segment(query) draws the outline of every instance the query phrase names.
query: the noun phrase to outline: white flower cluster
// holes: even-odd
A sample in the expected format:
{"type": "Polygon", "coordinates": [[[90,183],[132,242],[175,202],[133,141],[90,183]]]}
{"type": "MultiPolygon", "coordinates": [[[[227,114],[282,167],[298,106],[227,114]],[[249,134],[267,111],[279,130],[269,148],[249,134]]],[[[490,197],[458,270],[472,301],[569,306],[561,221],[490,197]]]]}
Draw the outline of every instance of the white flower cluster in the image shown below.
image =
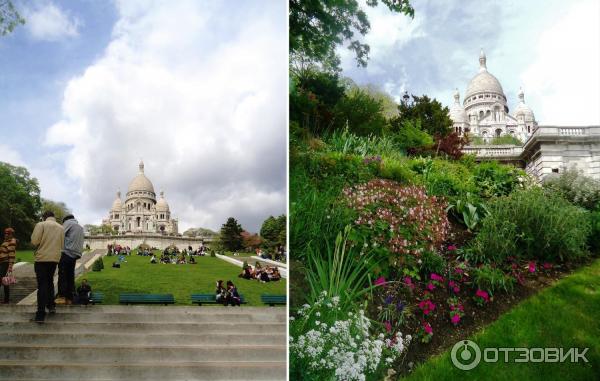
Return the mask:
{"type": "Polygon", "coordinates": [[[290,337],[290,355],[303,360],[313,373],[333,374],[338,381],[360,381],[365,380],[367,375],[376,371],[382,362],[388,366],[404,351],[410,340],[410,335],[403,338],[400,332],[392,339],[385,339],[383,333],[376,337],[371,337],[370,332],[371,322],[365,315],[363,310],[359,310],[357,314],[349,312],[345,319],[336,320],[328,325],[327,318],[334,311],[338,311],[339,296],[328,298],[324,292],[313,306],[305,305],[300,309],[297,320],[292,320],[289,324],[299,325],[304,333],[299,334],[295,337],[290,337]]]}

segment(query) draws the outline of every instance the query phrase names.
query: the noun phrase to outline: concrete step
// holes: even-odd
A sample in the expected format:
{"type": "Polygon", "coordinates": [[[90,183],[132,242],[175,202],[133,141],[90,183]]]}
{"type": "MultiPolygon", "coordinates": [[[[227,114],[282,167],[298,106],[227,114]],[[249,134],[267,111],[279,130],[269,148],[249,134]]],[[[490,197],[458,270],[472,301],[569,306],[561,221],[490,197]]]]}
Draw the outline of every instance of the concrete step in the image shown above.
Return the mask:
{"type": "Polygon", "coordinates": [[[81,363],[110,362],[114,364],[127,364],[150,361],[154,364],[161,364],[168,366],[175,362],[212,361],[220,361],[224,359],[231,361],[277,361],[286,362],[286,345],[272,346],[259,346],[255,345],[237,346],[212,345],[162,346],[155,347],[134,345],[66,345],[59,343],[48,345],[10,343],[1,342],[0,347],[0,360],[13,361],[31,361],[39,359],[49,362],[59,362],[63,361],[81,363]]]}
{"type": "Polygon", "coordinates": [[[157,333],[143,334],[125,332],[121,333],[82,333],[30,332],[2,332],[2,346],[8,343],[46,345],[50,344],[71,345],[136,345],[157,346],[174,344],[181,345],[286,345],[287,339],[284,331],[277,333],[255,333],[249,330],[241,331],[237,333],[213,333],[200,334],[192,333],[157,333]]]}
{"type": "Polygon", "coordinates": [[[240,380],[286,380],[286,363],[274,361],[249,362],[241,361],[211,361],[173,362],[166,366],[162,363],[157,363],[152,359],[142,363],[124,364],[108,362],[82,363],[73,362],[63,359],[59,362],[37,361],[0,361],[0,380],[22,381],[27,380],[59,380],[63,381],[80,380],[131,380],[135,379],[146,380],[174,380],[179,379],[203,381],[240,380]]]}
{"type": "MultiPolygon", "coordinates": [[[[214,314],[210,315],[198,314],[182,314],[174,313],[152,314],[128,314],[118,313],[84,314],[62,313],[58,310],[57,313],[46,318],[49,320],[63,322],[85,322],[86,324],[95,323],[111,322],[134,323],[198,323],[205,322],[234,323],[251,323],[255,322],[268,323],[282,323],[286,320],[283,316],[263,314],[259,315],[239,313],[237,314],[214,314]]],[[[0,323],[13,322],[23,322],[28,321],[32,318],[33,312],[21,312],[9,314],[0,314],[0,323]]]]}
{"type": "Polygon", "coordinates": [[[117,334],[121,332],[129,333],[134,332],[140,334],[150,334],[159,332],[163,334],[196,334],[219,333],[225,332],[233,334],[238,334],[251,333],[255,334],[266,333],[280,333],[285,335],[286,329],[286,323],[222,323],[218,322],[200,323],[177,323],[163,322],[163,324],[149,323],[126,323],[112,322],[90,323],[55,321],[50,318],[43,324],[39,324],[27,321],[13,322],[7,322],[0,324],[0,333],[10,332],[29,333],[47,332],[60,333],[110,333],[117,334]]]}

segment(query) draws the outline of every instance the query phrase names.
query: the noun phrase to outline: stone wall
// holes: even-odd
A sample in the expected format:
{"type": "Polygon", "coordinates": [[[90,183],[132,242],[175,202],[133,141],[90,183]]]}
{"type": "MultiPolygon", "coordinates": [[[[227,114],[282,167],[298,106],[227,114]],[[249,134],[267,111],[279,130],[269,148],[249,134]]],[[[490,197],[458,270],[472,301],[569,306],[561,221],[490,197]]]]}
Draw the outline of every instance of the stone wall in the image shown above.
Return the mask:
{"type": "Polygon", "coordinates": [[[146,235],[139,234],[137,235],[107,236],[100,235],[96,236],[85,236],[84,245],[89,245],[91,249],[106,249],[109,244],[114,245],[128,246],[133,249],[144,243],[161,250],[171,245],[174,245],[181,249],[191,246],[196,249],[203,243],[209,247],[214,238],[204,237],[197,237],[193,238],[181,236],[146,235]]]}

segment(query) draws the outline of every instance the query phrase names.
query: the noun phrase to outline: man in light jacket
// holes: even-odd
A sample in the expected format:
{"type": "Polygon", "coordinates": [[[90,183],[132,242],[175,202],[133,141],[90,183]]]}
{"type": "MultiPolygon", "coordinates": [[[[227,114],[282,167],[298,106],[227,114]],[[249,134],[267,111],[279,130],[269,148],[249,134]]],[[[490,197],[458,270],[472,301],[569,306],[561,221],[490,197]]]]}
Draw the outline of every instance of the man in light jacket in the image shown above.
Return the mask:
{"type": "Polygon", "coordinates": [[[58,296],[55,302],[57,304],[72,304],[75,290],[75,266],[76,262],[82,255],[84,240],[84,231],[83,227],[79,225],[77,221],[71,213],[63,218],[64,240],[64,246],[58,267],[58,296]]]}
{"type": "Polygon", "coordinates": [[[32,234],[31,239],[32,245],[36,246],[34,269],[36,274],[38,290],[37,291],[37,311],[33,321],[40,323],[44,323],[47,308],[51,314],[56,312],[54,300],[54,287],[53,280],[57,265],[59,261],[64,242],[64,238],[63,227],[57,222],[52,211],[45,211],[42,216],[42,222],[37,223],[32,234]]]}

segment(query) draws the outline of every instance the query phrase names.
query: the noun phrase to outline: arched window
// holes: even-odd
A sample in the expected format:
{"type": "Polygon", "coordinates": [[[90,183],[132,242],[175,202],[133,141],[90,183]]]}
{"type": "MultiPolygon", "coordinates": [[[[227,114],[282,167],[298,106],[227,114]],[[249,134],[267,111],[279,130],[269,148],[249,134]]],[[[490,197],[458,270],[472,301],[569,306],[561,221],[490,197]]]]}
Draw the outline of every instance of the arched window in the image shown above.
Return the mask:
{"type": "Polygon", "coordinates": [[[500,129],[496,129],[495,133],[496,137],[500,137],[502,133],[502,130],[500,129]]]}
{"type": "Polygon", "coordinates": [[[480,110],[479,113],[479,120],[482,120],[484,116],[484,114],[483,110],[480,110]]]}

